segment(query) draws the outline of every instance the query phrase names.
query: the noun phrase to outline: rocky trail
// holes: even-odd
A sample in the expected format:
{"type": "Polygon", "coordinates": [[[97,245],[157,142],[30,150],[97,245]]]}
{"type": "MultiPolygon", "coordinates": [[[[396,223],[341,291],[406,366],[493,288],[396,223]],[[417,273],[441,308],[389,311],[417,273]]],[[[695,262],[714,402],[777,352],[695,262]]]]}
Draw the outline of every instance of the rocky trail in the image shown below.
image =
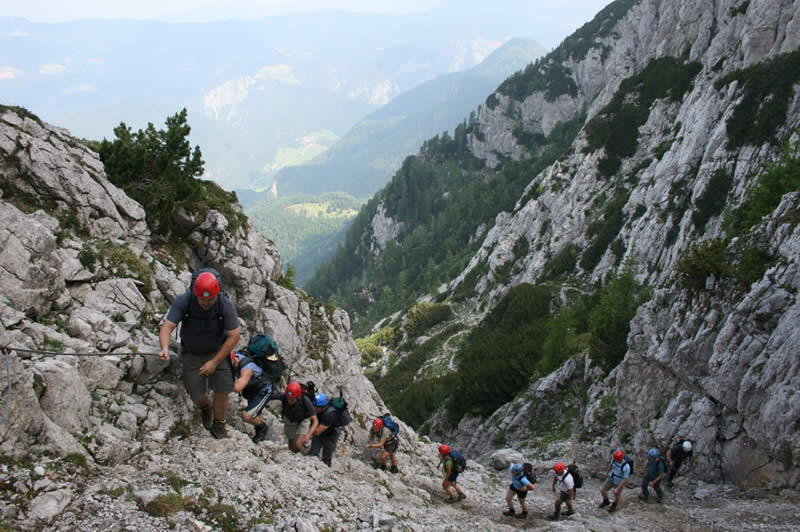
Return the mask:
{"type": "Polygon", "coordinates": [[[330,470],[316,458],[289,453],[276,426],[272,430],[270,439],[257,446],[243,433],[231,427],[229,439],[216,441],[199,428],[186,437],[143,442],[142,452],[119,466],[81,465],[62,459],[32,456],[30,461],[3,463],[0,500],[8,516],[11,504],[17,507],[16,519],[6,520],[0,530],[44,530],[51,531],[96,530],[111,531],[156,530],[200,531],[213,530],[299,531],[372,529],[385,530],[716,530],[800,530],[800,494],[791,489],[779,493],[677,479],[674,490],[667,490],[663,504],[643,503],[637,499],[638,487],[625,490],[624,502],[614,515],[598,508],[600,479],[587,477],[575,503],[576,514],[553,523],[545,518],[552,512],[551,474],[544,463],[536,463],[539,477],[538,489],[528,496],[529,515],[526,521],[504,516],[508,470],[497,471],[473,462],[458,480],[468,496],[463,502],[448,504],[440,487],[442,473],[436,472],[436,445],[422,442],[414,451],[398,453],[401,473],[395,475],[373,468],[363,451],[363,442],[346,438],[330,470]]]}

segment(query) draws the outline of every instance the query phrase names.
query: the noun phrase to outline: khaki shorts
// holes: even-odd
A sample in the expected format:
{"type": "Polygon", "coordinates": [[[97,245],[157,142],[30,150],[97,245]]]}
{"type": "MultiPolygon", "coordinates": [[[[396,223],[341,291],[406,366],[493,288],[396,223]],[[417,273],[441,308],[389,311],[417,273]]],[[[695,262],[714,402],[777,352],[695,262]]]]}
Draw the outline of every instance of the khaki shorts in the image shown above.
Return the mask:
{"type": "Polygon", "coordinates": [[[615,489],[619,486],[619,483],[615,484],[614,483],[611,476],[609,476],[605,481],[602,487],[602,490],[607,491],[605,492],[615,489]]]}
{"type": "Polygon", "coordinates": [[[284,432],[288,440],[293,440],[307,433],[310,427],[310,418],[307,418],[298,423],[294,423],[287,419],[284,419],[284,432]]]}
{"type": "Polygon", "coordinates": [[[209,389],[219,394],[227,394],[233,391],[233,376],[230,363],[226,359],[221,362],[210,376],[203,376],[198,373],[201,366],[214,357],[217,353],[213,353],[202,355],[197,355],[184,352],[181,356],[181,360],[183,368],[183,383],[185,388],[192,400],[196,402],[203,398],[209,389]]]}

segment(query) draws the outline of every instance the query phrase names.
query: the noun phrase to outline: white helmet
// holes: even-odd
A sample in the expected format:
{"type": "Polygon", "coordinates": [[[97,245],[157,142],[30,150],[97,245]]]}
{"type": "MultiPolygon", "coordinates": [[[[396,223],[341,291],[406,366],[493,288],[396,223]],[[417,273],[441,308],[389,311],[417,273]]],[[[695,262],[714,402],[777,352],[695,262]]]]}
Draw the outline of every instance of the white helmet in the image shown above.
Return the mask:
{"type": "Polygon", "coordinates": [[[682,447],[685,452],[690,452],[692,449],[692,443],[687,440],[682,443],[682,447]]]}

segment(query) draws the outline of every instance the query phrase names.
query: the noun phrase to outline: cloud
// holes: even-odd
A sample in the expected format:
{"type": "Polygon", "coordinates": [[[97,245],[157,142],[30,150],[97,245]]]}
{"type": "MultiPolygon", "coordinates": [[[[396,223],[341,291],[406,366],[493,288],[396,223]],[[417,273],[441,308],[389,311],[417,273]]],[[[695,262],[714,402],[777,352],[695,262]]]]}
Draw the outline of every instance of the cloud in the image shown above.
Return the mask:
{"type": "Polygon", "coordinates": [[[12,32],[8,35],[11,37],[27,37],[28,35],[27,33],[21,30],[17,30],[12,32]]]}
{"type": "Polygon", "coordinates": [[[17,68],[10,66],[0,66],[0,80],[10,80],[19,77],[23,74],[23,71],[17,68]]]}
{"type": "Polygon", "coordinates": [[[89,58],[88,60],[87,58],[87,63],[91,65],[100,65],[104,64],[104,60],[101,58],[89,58]]]}
{"type": "Polygon", "coordinates": [[[75,85],[69,87],[64,90],[64,94],[71,95],[69,94],[89,93],[98,92],[98,88],[92,85],[84,83],[79,84],[75,85]]]}
{"type": "Polygon", "coordinates": [[[62,72],[66,71],[66,67],[60,64],[49,63],[47,64],[42,64],[39,68],[39,73],[43,75],[55,75],[62,72]]]}

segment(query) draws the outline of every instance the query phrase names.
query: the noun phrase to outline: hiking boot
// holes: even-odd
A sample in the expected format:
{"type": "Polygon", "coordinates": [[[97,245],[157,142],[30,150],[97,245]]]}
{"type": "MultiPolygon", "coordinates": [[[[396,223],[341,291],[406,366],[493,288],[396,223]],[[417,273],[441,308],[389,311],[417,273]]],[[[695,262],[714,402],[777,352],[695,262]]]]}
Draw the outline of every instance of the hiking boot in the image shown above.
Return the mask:
{"type": "Polygon", "coordinates": [[[648,497],[644,497],[646,496],[639,494],[641,495],[638,495],[639,500],[646,502],[648,499],[648,497]]]}
{"type": "Polygon", "coordinates": [[[201,407],[201,411],[202,423],[205,429],[211,430],[214,422],[213,410],[210,403],[206,407],[201,407]]]}
{"type": "Polygon", "coordinates": [[[516,513],[514,509],[510,509],[504,512],[503,513],[504,516],[515,516],[516,513]]]}
{"type": "Polygon", "coordinates": [[[445,502],[449,504],[455,503],[457,500],[457,498],[451,496],[447,498],[445,502]]]}
{"type": "Polygon", "coordinates": [[[608,499],[604,499],[602,503],[597,507],[599,508],[603,508],[611,504],[609,500],[608,499]]]}
{"type": "Polygon", "coordinates": [[[560,519],[560,514],[556,513],[555,513],[548,515],[547,519],[551,521],[556,521],[560,519]]]}
{"type": "Polygon", "coordinates": [[[255,427],[255,434],[252,439],[253,442],[256,443],[263,441],[267,438],[268,429],[267,424],[263,422],[255,427]]]}
{"type": "Polygon", "coordinates": [[[462,493],[459,493],[457,497],[457,501],[458,499],[459,501],[467,498],[466,494],[462,493]]]}
{"type": "Polygon", "coordinates": [[[616,511],[617,507],[617,503],[615,502],[616,503],[612,503],[608,510],[609,513],[613,513],[616,511]]]}
{"type": "Polygon", "coordinates": [[[381,463],[380,468],[382,471],[386,471],[386,465],[381,463]]]}
{"type": "Polygon", "coordinates": [[[661,504],[663,501],[663,497],[657,497],[656,499],[656,503],[657,503],[661,504]]]}
{"type": "Polygon", "coordinates": [[[524,511],[514,516],[517,519],[526,519],[527,517],[527,511],[524,511]]]}
{"type": "Polygon", "coordinates": [[[212,436],[216,439],[223,439],[228,437],[226,429],[226,425],[225,421],[214,420],[214,421],[210,430],[212,436]]]}
{"type": "Polygon", "coordinates": [[[565,517],[567,517],[572,515],[576,512],[572,509],[568,509],[564,514],[565,517]]]}
{"type": "Polygon", "coordinates": [[[396,465],[392,465],[390,471],[392,473],[399,473],[399,470],[397,466],[396,465]]]}

